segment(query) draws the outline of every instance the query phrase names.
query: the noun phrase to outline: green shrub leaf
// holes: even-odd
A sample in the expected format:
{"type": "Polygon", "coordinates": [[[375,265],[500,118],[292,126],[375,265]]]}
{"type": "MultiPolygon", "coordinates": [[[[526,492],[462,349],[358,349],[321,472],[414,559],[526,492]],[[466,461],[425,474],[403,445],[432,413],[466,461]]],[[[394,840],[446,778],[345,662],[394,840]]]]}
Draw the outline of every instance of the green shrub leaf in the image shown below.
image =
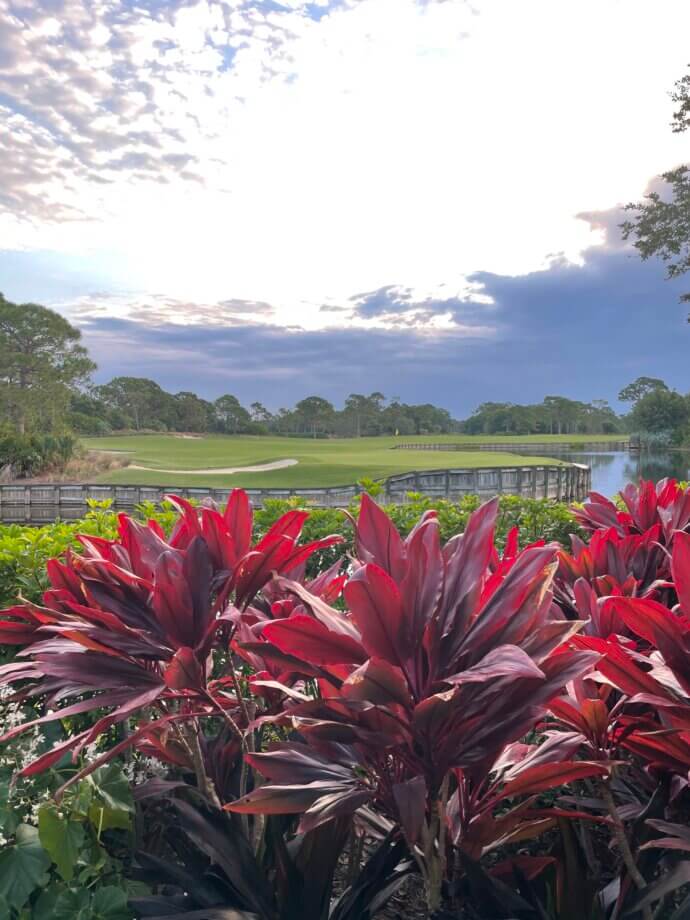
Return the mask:
{"type": "Polygon", "coordinates": [[[114,886],[104,886],[94,893],[91,917],[95,920],[129,920],[133,916],[127,906],[127,896],[123,890],[114,886]]]}
{"type": "Polygon", "coordinates": [[[56,865],[61,877],[66,881],[70,881],[74,874],[74,869],[84,842],[84,828],[80,823],[61,816],[54,805],[44,805],[39,812],[39,835],[41,843],[56,865]]]}
{"type": "Polygon", "coordinates": [[[4,899],[10,907],[19,910],[37,888],[44,886],[48,880],[47,871],[51,864],[51,859],[40,843],[38,829],[26,824],[21,824],[17,830],[14,844],[5,848],[0,855],[0,899],[4,899]]]}
{"type": "Polygon", "coordinates": [[[115,762],[95,770],[89,777],[98,795],[108,809],[116,811],[134,812],[134,806],[131,792],[128,781],[122,770],[115,762]]]}

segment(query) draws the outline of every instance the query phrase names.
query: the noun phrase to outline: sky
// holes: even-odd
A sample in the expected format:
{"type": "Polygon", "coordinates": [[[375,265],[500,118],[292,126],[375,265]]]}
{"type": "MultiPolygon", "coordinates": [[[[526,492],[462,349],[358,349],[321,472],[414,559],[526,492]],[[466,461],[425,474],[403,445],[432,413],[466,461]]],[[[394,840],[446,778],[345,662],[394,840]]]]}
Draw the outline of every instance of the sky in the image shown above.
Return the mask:
{"type": "Polygon", "coordinates": [[[660,262],[642,263],[618,230],[624,203],[642,198],[662,172],[690,159],[689,136],[672,134],[670,90],[689,64],[690,4],[683,0],[276,0],[0,0],[0,291],[13,302],[43,302],[77,324],[96,362],[99,383],[121,374],[151,377],[172,392],[190,389],[210,399],[227,392],[276,409],[316,393],[340,404],[349,393],[379,390],[408,402],[435,402],[462,418],[483,401],[539,402],[546,394],[615,401],[620,387],[644,373],[687,392],[690,337],[681,281],[667,282],[660,262]]]}

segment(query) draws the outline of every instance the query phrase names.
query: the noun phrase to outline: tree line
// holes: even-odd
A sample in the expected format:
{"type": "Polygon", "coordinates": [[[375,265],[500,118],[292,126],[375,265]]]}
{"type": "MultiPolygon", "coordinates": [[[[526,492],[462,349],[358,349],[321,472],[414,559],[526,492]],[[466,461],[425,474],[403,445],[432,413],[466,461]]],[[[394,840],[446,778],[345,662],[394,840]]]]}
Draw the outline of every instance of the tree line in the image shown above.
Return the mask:
{"type": "Polygon", "coordinates": [[[350,394],[340,410],[325,398],[315,395],[304,398],[291,408],[281,408],[273,413],[258,400],[245,407],[233,394],[224,394],[211,402],[187,390],[172,395],[148,378],[116,377],[108,383],[74,394],[71,403],[71,422],[82,433],[101,434],[121,429],[234,434],[271,434],[313,437],[352,437],[391,434],[441,434],[457,430],[457,424],[446,410],[429,404],[409,405],[395,398],[388,401],[382,393],[350,394]]]}
{"type": "Polygon", "coordinates": [[[676,392],[658,378],[640,377],[621,391],[618,398],[631,404],[631,411],[621,418],[604,399],[584,402],[556,395],[546,397],[538,404],[483,402],[466,420],[457,420],[445,409],[429,403],[408,404],[395,397],[388,399],[380,392],[348,395],[340,409],[320,395],[309,395],[292,406],[273,411],[257,400],[245,407],[235,395],[226,393],[210,401],[188,390],[170,394],[151,378],[119,376],[104,384],[94,385],[91,376],[96,367],[81,341],[81,333],[62,316],[37,304],[13,304],[0,295],[0,429],[18,434],[56,434],[68,431],[97,436],[123,430],[237,434],[272,434],[312,438],[463,433],[476,435],[593,434],[629,431],[677,441],[690,440],[690,397],[676,392]]]}
{"type": "Polygon", "coordinates": [[[153,380],[142,377],[118,376],[105,384],[95,385],[90,377],[97,368],[81,342],[81,332],[59,314],[36,303],[14,304],[0,295],[0,428],[20,435],[58,433],[71,430],[82,434],[101,435],[120,430],[245,434],[276,434],[314,437],[436,434],[459,430],[449,411],[430,404],[409,405],[396,398],[387,400],[382,393],[349,394],[341,410],[319,395],[307,396],[291,408],[281,408],[273,413],[258,400],[245,407],[233,394],[223,394],[211,402],[188,390],[169,394],[153,380]]]}
{"type": "Polygon", "coordinates": [[[636,435],[648,443],[690,444],[690,394],[683,394],[670,387],[662,379],[641,375],[617,394],[619,400],[630,405],[630,410],[622,415],[617,414],[605,400],[597,400],[587,403],[558,396],[547,396],[542,403],[534,405],[521,405],[491,402],[480,405],[468,419],[461,423],[461,430],[468,434],[606,434],[623,433],[636,435]]]}
{"type": "Polygon", "coordinates": [[[469,418],[462,423],[463,433],[477,435],[481,434],[488,435],[505,434],[516,435],[539,434],[591,434],[615,433],[623,430],[623,424],[620,418],[605,400],[598,400],[588,403],[557,396],[547,396],[541,403],[531,405],[497,402],[486,402],[480,405],[469,418]]]}

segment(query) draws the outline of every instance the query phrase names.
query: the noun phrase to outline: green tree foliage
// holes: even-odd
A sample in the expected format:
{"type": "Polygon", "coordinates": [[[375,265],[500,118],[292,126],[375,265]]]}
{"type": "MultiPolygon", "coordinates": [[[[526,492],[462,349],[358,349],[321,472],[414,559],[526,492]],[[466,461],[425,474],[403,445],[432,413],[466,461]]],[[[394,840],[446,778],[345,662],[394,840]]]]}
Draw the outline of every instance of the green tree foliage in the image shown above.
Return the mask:
{"type": "Polygon", "coordinates": [[[632,403],[632,409],[624,419],[627,430],[641,436],[642,441],[664,443],[672,442],[678,444],[688,440],[690,416],[690,394],[685,396],[669,388],[663,379],[641,376],[620,391],[619,396],[620,401],[632,403]]]}
{"type": "Polygon", "coordinates": [[[559,396],[547,396],[541,404],[529,405],[489,402],[481,404],[469,419],[462,423],[462,430],[468,434],[482,434],[486,435],[501,434],[521,435],[530,434],[577,434],[614,433],[622,429],[616,414],[605,400],[598,400],[588,403],[572,400],[559,396]]]}
{"type": "Polygon", "coordinates": [[[96,393],[99,400],[109,409],[120,413],[122,417],[130,421],[132,427],[138,430],[145,428],[167,428],[165,421],[175,414],[174,398],[153,381],[146,378],[121,376],[112,379],[109,383],[97,388],[96,393]]]}
{"type": "Polygon", "coordinates": [[[453,430],[453,421],[448,411],[427,403],[426,404],[407,406],[406,409],[409,416],[413,422],[415,427],[414,433],[418,435],[425,434],[448,433],[453,430]]]}
{"type": "Polygon", "coordinates": [[[51,310],[33,303],[17,304],[9,302],[0,293],[0,409],[5,418],[11,420],[19,435],[34,430],[43,432],[59,430],[65,427],[70,399],[71,389],[84,383],[95,368],[85,349],[80,343],[81,333],[60,315],[51,310]]]}
{"type": "Polygon", "coordinates": [[[668,433],[675,442],[681,440],[689,419],[690,409],[687,398],[673,390],[657,388],[648,392],[636,402],[629,416],[629,424],[632,430],[637,432],[659,434],[668,433]]]}
{"type": "Polygon", "coordinates": [[[250,430],[251,418],[247,410],[242,407],[238,399],[234,396],[230,394],[226,394],[216,399],[213,405],[215,416],[222,432],[235,434],[245,432],[250,430]]]}
{"type": "Polygon", "coordinates": [[[690,127],[690,72],[676,82],[674,90],[671,95],[672,101],[679,106],[673,114],[672,129],[674,133],[681,133],[690,127]]]}
{"type": "Polygon", "coordinates": [[[263,426],[268,426],[275,420],[273,415],[260,401],[255,401],[250,406],[250,416],[253,422],[263,426]]]}
{"type": "Polygon", "coordinates": [[[72,429],[82,434],[93,435],[105,435],[109,433],[115,428],[122,428],[127,427],[127,422],[124,416],[107,411],[102,402],[94,396],[92,392],[86,391],[76,391],[71,394],[69,410],[69,424],[72,429]]]}
{"type": "MultiPolygon", "coordinates": [[[[644,261],[654,255],[666,263],[667,278],[679,277],[690,271],[690,168],[686,165],[682,165],[664,173],[660,177],[665,184],[663,194],[653,190],[642,202],[630,203],[626,208],[633,216],[621,225],[624,239],[633,238],[635,247],[644,261]]],[[[678,107],[673,115],[672,128],[675,133],[685,132],[690,125],[690,76],[686,75],[676,83],[672,98],[678,107]]],[[[690,302],[690,292],[681,296],[682,301],[690,302]]]]}
{"type": "Polygon", "coordinates": [[[618,395],[619,400],[626,402],[630,402],[635,403],[648,394],[657,390],[663,390],[668,391],[668,387],[661,379],[644,376],[640,376],[634,381],[623,388],[618,395]]]}
{"type": "MultiPolygon", "coordinates": [[[[125,428],[239,434],[276,434],[309,437],[354,437],[430,435],[463,432],[469,434],[529,434],[614,433],[623,429],[620,420],[605,399],[584,403],[556,395],[546,397],[543,403],[536,405],[490,402],[484,403],[464,422],[454,420],[448,411],[432,404],[405,404],[397,396],[387,400],[383,393],[349,394],[341,411],[321,396],[313,395],[300,400],[293,409],[283,407],[273,414],[260,402],[254,401],[247,410],[233,394],[223,394],[211,404],[190,391],[169,395],[154,382],[143,378],[120,377],[92,391],[73,395],[71,416],[76,430],[91,435],[125,428]]],[[[644,383],[654,384],[654,378],[639,378],[644,383]]]]}
{"type": "Polygon", "coordinates": [[[318,396],[310,396],[298,402],[295,407],[295,414],[301,422],[302,429],[311,433],[314,438],[320,433],[325,433],[332,423],[335,413],[333,405],[327,400],[318,396]]]}
{"type": "Polygon", "coordinates": [[[177,428],[184,431],[203,432],[213,430],[215,413],[213,404],[202,399],[192,392],[179,392],[174,397],[175,403],[177,428]]]}
{"type": "Polygon", "coordinates": [[[370,433],[373,427],[379,428],[378,422],[380,418],[385,400],[384,394],[375,392],[368,396],[357,394],[351,394],[347,397],[342,414],[344,423],[354,436],[361,437],[363,429],[370,433]]]}

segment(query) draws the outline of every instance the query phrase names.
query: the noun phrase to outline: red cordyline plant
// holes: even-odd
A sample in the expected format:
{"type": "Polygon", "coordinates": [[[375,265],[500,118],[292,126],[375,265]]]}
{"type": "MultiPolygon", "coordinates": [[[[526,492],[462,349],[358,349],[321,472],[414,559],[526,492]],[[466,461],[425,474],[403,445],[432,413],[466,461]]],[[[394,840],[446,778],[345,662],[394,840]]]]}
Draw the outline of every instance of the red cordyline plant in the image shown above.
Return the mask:
{"type": "Polygon", "coordinates": [[[590,493],[589,501],[572,509],[578,524],[591,535],[587,543],[573,535],[571,553],[561,549],[558,569],[554,582],[554,594],[556,601],[567,616],[586,620],[586,634],[605,638],[614,631],[626,636],[628,629],[619,619],[602,618],[601,612],[609,596],[627,596],[667,600],[670,583],[670,553],[675,533],[690,527],[690,490],[684,489],[674,480],[662,480],[658,484],[642,480],[638,486],[631,484],[621,491],[619,504],[595,492],[590,493]]]}
{"type": "Polygon", "coordinates": [[[690,525],[690,488],[684,489],[673,479],[662,479],[657,483],[641,480],[638,486],[630,483],[619,493],[623,508],[614,501],[596,492],[591,492],[588,500],[581,506],[574,509],[575,518],[583,529],[591,532],[612,528],[621,536],[632,534],[642,535],[655,526],[660,527],[660,540],[665,545],[670,545],[676,532],[686,530],[690,525]]]}
{"type": "Polygon", "coordinates": [[[613,595],[651,597],[658,596],[659,592],[668,587],[669,565],[667,552],[659,542],[661,527],[656,524],[642,535],[630,534],[622,536],[613,528],[594,531],[587,545],[576,536],[572,537],[572,553],[560,550],[558,568],[554,582],[554,594],[556,601],[567,616],[589,620],[586,630],[589,634],[606,637],[609,624],[601,621],[600,611],[606,598],[613,595]]]}
{"type": "MultiPolygon", "coordinates": [[[[290,572],[290,581],[276,576],[264,588],[261,599],[244,610],[231,609],[230,615],[234,623],[234,636],[231,648],[254,670],[248,681],[252,692],[263,700],[265,710],[280,711],[285,698],[284,687],[303,680],[305,675],[303,663],[281,654],[261,640],[263,629],[272,622],[308,612],[293,589],[296,575],[303,574],[303,569],[299,572],[290,572]]],[[[348,576],[341,574],[342,563],[338,559],[333,565],[310,581],[304,581],[304,588],[310,596],[326,604],[336,602],[341,595],[348,576]]],[[[310,677],[318,677],[320,672],[315,668],[310,677]]]]}
{"type": "Polygon", "coordinates": [[[602,765],[570,759],[572,748],[559,737],[540,752],[515,743],[531,730],[564,685],[587,672],[599,655],[567,647],[567,641],[582,625],[562,619],[552,600],[551,581],[555,570],[557,546],[535,546],[497,560],[493,540],[497,501],[489,502],[472,515],[463,534],[441,546],[435,513],[427,513],[404,541],[382,509],[364,495],[356,528],[354,572],[343,589],[347,611],[337,610],[296,584],[282,580],[279,587],[297,600],[289,616],[260,624],[246,613],[239,615],[255,632],[248,646],[265,661],[276,661],[289,675],[315,679],[320,690],[316,698],[297,697],[286,683],[284,711],[270,721],[292,727],[300,739],[275,744],[270,750],[246,758],[268,781],[225,808],[239,814],[299,814],[301,833],[370,805],[393,819],[401,828],[425,879],[430,910],[439,907],[449,845],[475,858],[501,842],[528,836],[553,817],[534,809],[532,797],[499,820],[495,811],[516,795],[533,795],[574,778],[606,772],[602,765]]]}
{"type": "Polygon", "coordinates": [[[620,742],[653,766],[669,768],[685,778],[690,767],[690,534],[679,532],[674,535],[671,565],[673,584],[680,604],[671,609],[649,598],[612,597],[607,602],[614,615],[623,622],[636,642],[622,641],[616,636],[611,636],[605,641],[583,637],[578,640],[581,645],[600,651],[603,655],[596,670],[608,682],[624,694],[636,713],[627,718],[620,742]]]}
{"type": "Polygon", "coordinates": [[[207,506],[197,510],[181,498],[170,497],[182,514],[169,539],[154,521],[144,525],[122,514],[119,519],[119,538],[112,541],[90,536],[79,537],[84,552],[48,562],[49,587],[41,605],[25,603],[0,612],[0,643],[26,645],[15,661],[0,668],[0,681],[18,685],[17,699],[43,701],[46,714],[3,735],[3,741],[39,723],[90,713],[101,713],[92,725],[68,738],[22,769],[21,775],[31,775],[56,763],[70,750],[74,758],[112,726],[136,716],[139,720],[131,733],[69,780],[75,781],[129,745],[152,746],[167,759],[193,763],[201,790],[217,798],[204,768],[198,719],[205,716],[219,717],[240,741],[239,720],[248,721],[235,671],[214,680],[211,653],[215,646],[225,647],[234,627],[227,607],[245,611],[276,572],[300,576],[305,562],[315,551],[342,541],[335,535],[300,547],[298,541],[307,513],[292,510],[279,519],[255,546],[252,542],[253,516],[247,494],[235,489],[223,513],[207,506]],[[164,741],[172,731],[175,743],[164,741]]]}
{"type": "MultiPolygon", "coordinates": [[[[672,551],[669,563],[671,582],[665,596],[677,597],[680,603],[672,609],[650,596],[640,597],[615,592],[593,600],[577,582],[575,594],[581,616],[597,627],[573,639],[573,645],[597,651],[602,655],[594,673],[570,686],[569,692],[549,702],[552,719],[546,724],[551,730],[560,728],[587,759],[637,770],[637,779],[649,792],[649,802],[640,801],[625,808],[625,816],[635,818],[648,813],[654,800],[663,811],[672,788],[675,795],[686,786],[690,761],[690,568],[690,534],[677,530],[664,536],[672,551]],[[627,764],[621,754],[628,752],[627,764]]],[[[666,893],[647,883],[624,827],[622,810],[614,800],[613,788],[607,777],[597,784],[611,819],[612,830],[622,853],[628,875],[621,883],[618,897],[619,907],[628,895],[632,883],[640,890],[635,901],[649,917],[649,905],[666,893]]],[[[648,828],[682,837],[685,830],[662,820],[652,813],[648,828]]],[[[649,841],[637,840],[641,860],[643,851],[668,845],[669,849],[684,849],[679,842],[649,841]]],[[[633,827],[632,836],[640,838],[640,830],[633,827]]],[[[654,872],[654,863],[646,867],[654,872]]]]}

